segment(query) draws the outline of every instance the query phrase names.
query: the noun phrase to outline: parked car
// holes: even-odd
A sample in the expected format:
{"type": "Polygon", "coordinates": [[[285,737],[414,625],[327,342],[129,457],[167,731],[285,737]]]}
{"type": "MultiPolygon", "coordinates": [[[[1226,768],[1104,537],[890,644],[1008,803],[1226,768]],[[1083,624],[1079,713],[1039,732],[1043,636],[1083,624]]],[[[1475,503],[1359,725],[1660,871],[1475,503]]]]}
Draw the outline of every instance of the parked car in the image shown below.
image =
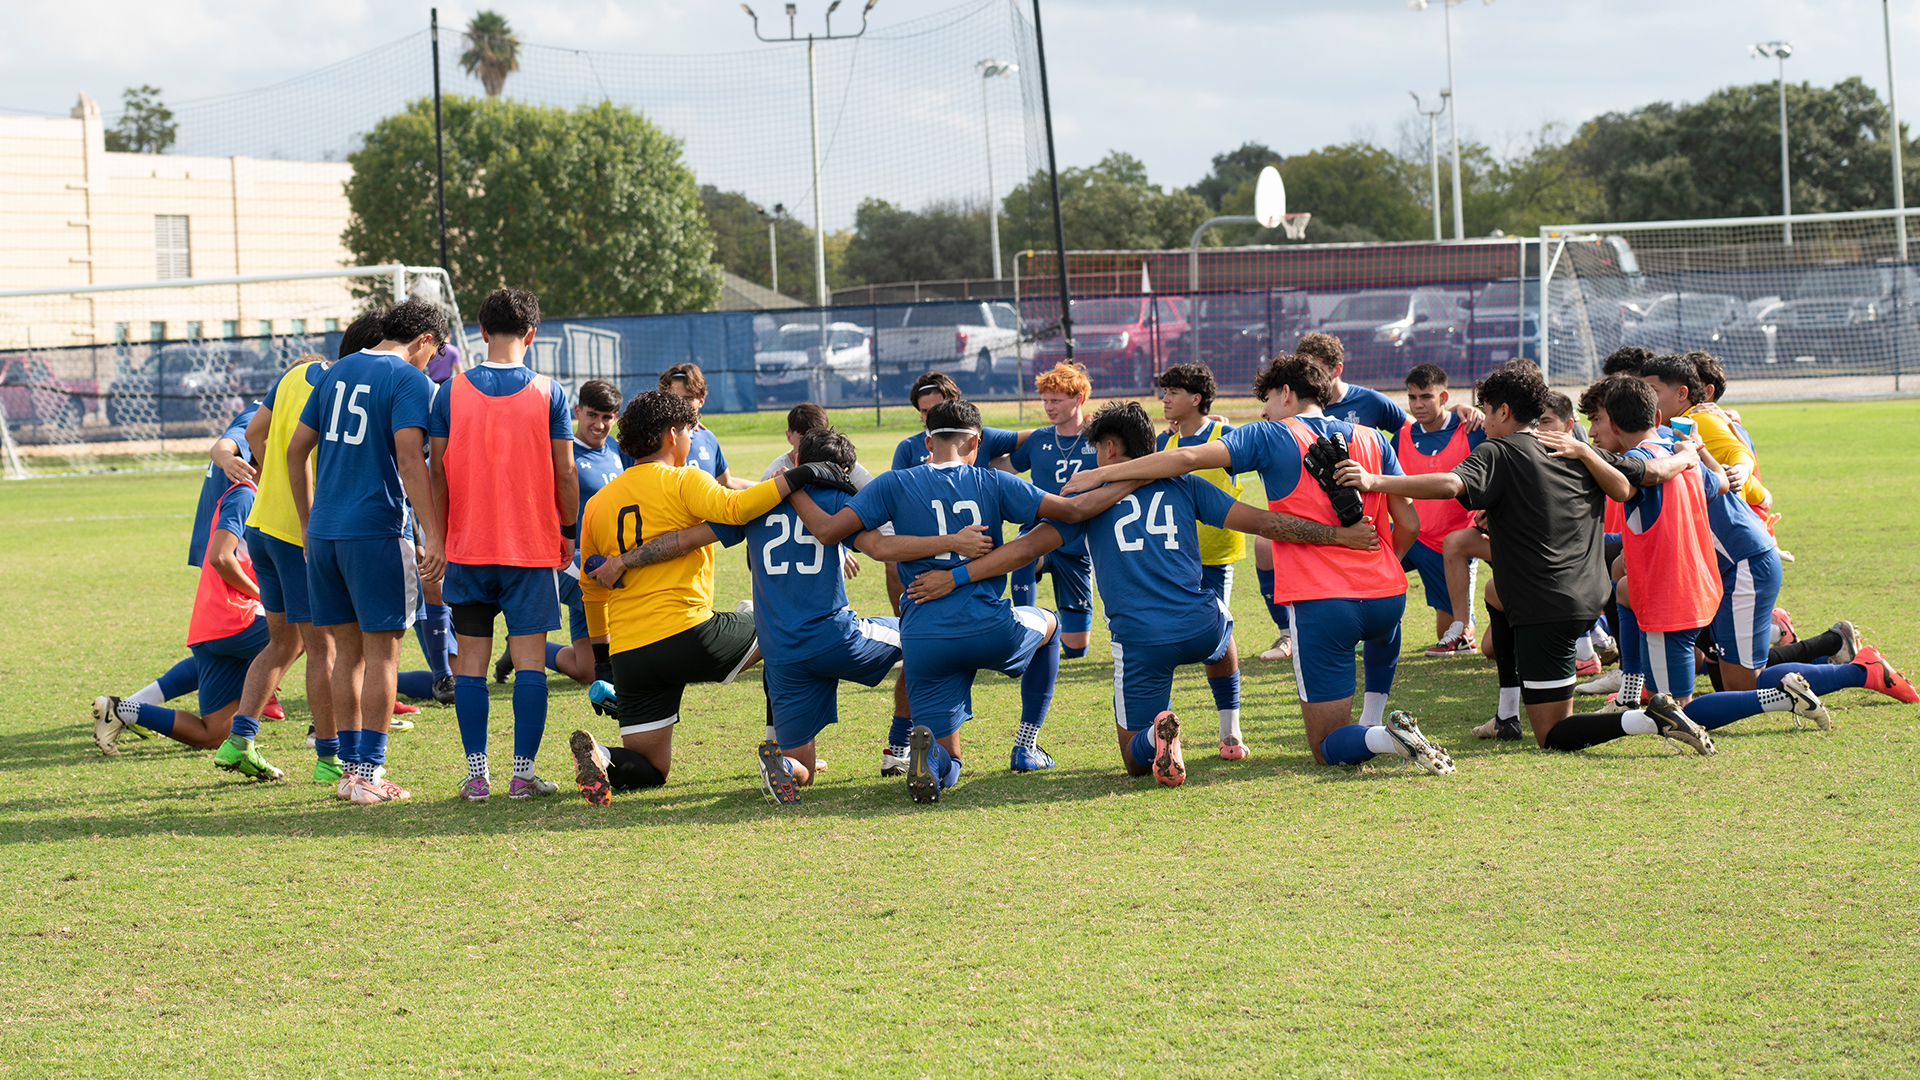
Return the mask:
{"type": "Polygon", "coordinates": [[[1882,365],[1898,351],[1912,352],[1916,311],[1920,309],[1920,279],[1909,266],[1834,266],[1809,269],[1796,280],[1792,297],[1764,312],[1761,326],[1773,329],[1775,359],[1834,365],[1882,365]]]}
{"type": "Polygon", "coordinates": [[[1341,338],[1346,366],[1345,380],[1366,385],[1392,385],[1419,363],[1433,363],[1451,371],[1466,357],[1466,315],[1454,294],[1433,290],[1366,292],[1345,297],[1325,318],[1318,329],[1341,338]]]}
{"type": "Polygon", "coordinates": [[[964,392],[975,394],[1018,387],[1021,375],[1020,350],[1021,320],[1012,303],[984,301],[940,301],[917,304],[874,308],[873,346],[876,372],[887,394],[904,396],[914,380],[931,369],[951,375],[964,392]]]}
{"type": "MultiPolygon", "coordinates": [[[[1210,368],[1222,392],[1245,393],[1264,363],[1276,352],[1286,351],[1314,326],[1307,292],[1293,289],[1276,289],[1259,291],[1203,294],[1193,301],[1193,342],[1197,344],[1197,360],[1210,368]]],[[[1166,366],[1196,358],[1192,345],[1187,353],[1168,355],[1166,366]]]]}
{"type": "MultiPolygon", "coordinates": [[[[1189,358],[1187,300],[1183,297],[1141,295],[1072,301],[1076,361],[1086,367],[1097,395],[1148,391],[1159,371],[1189,358]]],[[[1065,357],[1064,339],[1056,333],[1037,342],[1033,350],[1033,369],[1044,372],[1065,357]]]]}
{"type": "Polygon", "coordinates": [[[110,381],[105,411],[107,424],[117,426],[128,423],[189,423],[223,421],[241,408],[242,398],[262,396],[283,367],[245,344],[212,342],[167,345],[149,354],[138,366],[110,381]]]}
{"type": "Polygon", "coordinates": [[[0,407],[4,408],[8,428],[18,436],[25,428],[32,428],[35,441],[44,441],[46,429],[77,430],[83,425],[86,413],[98,409],[97,383],[90,379],[58,379],[39,357],[15,355],[0,358],[0,407]]]}
{"type": "Polygon", "coordinates": [[[1454,379],[1469,380],[1478,379],[1515,356],[1539,360],[1540,280],[1534,277],[1523,284],[1517,277],[1490,282],[1466,301],[1468,324],[1466,336],[1464,370],[1448,372],[1454,379]]]}
{"type": "Polygon", "coordinates": [[[1708,293],[1674,293],[1662,297],[1649,305],[1639,319],[1623,330],[1623,344],[1641,346],[1663,354],[1702,349],[1719,355],[1733,351],[1745,351],[1744,341],[1736,350],[1730,350],[1729,332],[1743,322],[1752,323],[1746,303],[1734,296],[1708,293]]]}
{"type": "Polygon", "coordinates": [[[760,404],[792,404],[813,399],[824,405],[871,399],[871,331],[852,322],[827,323],[825,350],[822,354],[821,327],[818,323],[787,323],[767,338],[765,348],[755,352],[756,398],[760,404]],[[821,367],[824,381],[821,393],[816,396],[811,378],[815,368],[821,367]]]}

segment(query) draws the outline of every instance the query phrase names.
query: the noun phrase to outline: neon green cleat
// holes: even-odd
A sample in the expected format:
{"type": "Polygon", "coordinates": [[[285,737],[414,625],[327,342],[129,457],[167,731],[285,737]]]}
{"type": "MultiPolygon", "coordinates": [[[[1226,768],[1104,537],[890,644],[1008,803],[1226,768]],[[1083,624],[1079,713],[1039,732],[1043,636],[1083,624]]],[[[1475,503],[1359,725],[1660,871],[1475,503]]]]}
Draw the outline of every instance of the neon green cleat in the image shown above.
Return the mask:
{"type": "Polygon", "coordinates": [[[250,742],[229,737],[216,752],[214,763],[217,768],[238,773],[252,780],[284,780],[285,773],[268,762],[250,742]]]}
{"type": "Polygon", "coordinates": [[[329,784],[336,784],[343,778],[344,772],[343,767],[336,757],[331,759],[323,758],[316,760],[313,775],[313,780],[318,783],[329,784]]]}

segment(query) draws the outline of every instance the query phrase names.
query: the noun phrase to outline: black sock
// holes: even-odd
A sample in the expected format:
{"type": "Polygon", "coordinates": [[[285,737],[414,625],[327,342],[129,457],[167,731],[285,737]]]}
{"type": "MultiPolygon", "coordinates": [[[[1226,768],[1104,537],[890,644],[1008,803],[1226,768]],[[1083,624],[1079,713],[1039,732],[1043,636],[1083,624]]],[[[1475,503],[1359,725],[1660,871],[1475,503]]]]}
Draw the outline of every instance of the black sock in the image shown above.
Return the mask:
{"type": "Polygon", "coordinates": [[[1503,610],[1489,607],[1489,634],[1492,641],[1500,688],[1517,687],[1521,686],[1514,655],[1514,633],[1503,610]]]}
{"type": "Polygon", "coordinates": [[[627,791],[662,786],[667,778],[642,754],[620,747],[609,747],[608,751],[611,761],[607,773],[610,786],[615,790],[627,791]]]}
{"type": "Polygon", "coordinates": [[[1807,663],[1822,657],[1832,656],[1842,648],[1844,641],[1839,633],[1830,629],[1810,638],[1804,638],[1789,644],[1774,646],[1768,651],[1768,666],[1784,663],[1807,663]]]}
{"type": "Polygon", "coordinates": [[[1709,661],[1704,665],[1705,671],[1715,692],[1722,692],[1725,688],[1722,679],[1720,666],[1717,662],[1709,661]]]}
{"type": "Polygon", "coordinates": [[[1574,751],[1623,737],[1627,734],[1622,728],[1620,714],[1576,714],[1559,721],[1549,731],[1544,743],[1546,750],[1574,751]]]}

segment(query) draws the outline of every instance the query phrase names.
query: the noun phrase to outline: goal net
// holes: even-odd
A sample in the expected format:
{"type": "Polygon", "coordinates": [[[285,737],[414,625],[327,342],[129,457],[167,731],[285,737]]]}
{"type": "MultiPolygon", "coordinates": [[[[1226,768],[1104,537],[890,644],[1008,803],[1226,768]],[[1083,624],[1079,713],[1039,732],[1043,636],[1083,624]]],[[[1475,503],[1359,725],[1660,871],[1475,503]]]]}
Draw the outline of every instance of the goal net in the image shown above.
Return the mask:
{"type": "MultiPolygon", "coordinates": [[[[210,443],[249,402],[262,398],[292,362],[309,354],[335,357],[343,330],[365,308],[419,294],[452,306],[453,294],[439,268],[386,265],[240,276],[0,290],[0,465],[8,479],[62,473],[197,466],[203,463],[210,443]]],[[[454,317],[456,345],[462,335],[454,317]]]]}
{"type": "Polygon", "coordinates": [[[1745,399],[1879,395],[1911,391],[1920,367],[1920,277],[1912,262],[1920,237],[1911,218],[1920,211],[1869,211],[1780,217],[1549,226],[1540,230],[1544,324],[1541,362],[1555,384],[1579,383],[1597,377],[1608,354],[1626,344],[1662,353],[1704,350],[1720,359],[1736,394],[1745,399]]]}

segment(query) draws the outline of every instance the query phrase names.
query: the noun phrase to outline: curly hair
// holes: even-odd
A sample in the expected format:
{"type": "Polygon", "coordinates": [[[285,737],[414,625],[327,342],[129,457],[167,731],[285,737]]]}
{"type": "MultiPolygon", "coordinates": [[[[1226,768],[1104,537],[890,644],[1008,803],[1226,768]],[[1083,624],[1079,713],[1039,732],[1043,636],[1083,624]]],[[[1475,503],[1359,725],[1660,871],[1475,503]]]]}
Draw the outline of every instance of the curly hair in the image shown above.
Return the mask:
{"type": "Polygon", "coordinates": [[[519,337],[536,328],[540,324],[541,314],[538,298],[533,292],[517,288],[502,288],[494,291],[484,299],[478,313],[478,320],[482,328],[490,335],[504,334],[519,337]]]}
{"type": "Polygon", "coordinates": [[[1037,394],[1057,393],[1067,397],[1085,397],[1091,394],[1092,385],[1084,367],[1080,364],[1061,361],[1049,370],[1036,375],[1035,385],[1037,394]]]}
{"type": "Polygon", "coordinates": [[[1517,358],[1508,361],[1480,382],[1476,388],[1476,396],[1483,410],[1490,413],[1502,405],[1509,406],[1515,420],[1524,426],[1536,423],[1548,408],[1550,391],[1538,367],[1531,361],[1517,358]]]}
{"type": "Polygon", "coordinates": [[[1210,411],[1217,392],[1216,384],[1212,373],[1206,365],[1198,363],[1174,365],[1157,378],[1157,385],[1162,388],[1179,389],[1200,397],[1199,409],[1203,413],[1210,411]]]}
{"type": "Polygon", "coordinates": [[[683,427],[690,427],[697,422],[697,415],[690,403],[676,395],[662,391],[649,391],[635,395],[622,412],[618,426],[618,445],[633,460],[643,460],[657,454],[664,445],[668,432],[683,427]]]}
{"type": "Polygon", "coordinates": [[[1640,346],[1626,345],[1616,349],[1604,360],[1602,371],[1604,375],[1626,374],[1631,375],[1639,374],[1641,365],[1655,356],[1652,350],[1640,346]]]}
{"type": "Polygon", "coordinates": [[[1322,332],[1314,332],[1301,337],[1293,348],[1296,355],[1308,357],[1318,361],[1330,369],[1344,365],[1344,350],[1339,338],[1333,335],[1322,332]]]}
{"type": "Polygon", "coordinates": [[[386,310],[380,317],[380,329],[384,340],[409,344],[424,334],[431,335],[436,346],[446,345],[450,335],[450,326],[445,309],[434,303],[419,299],[410,299],[386,310]]]}
{"type": "Polygon", "coordinates": [[[808,430],[801,438],[795,452],[795,463],[802,464],[818,461],[828,461],[839,465],[850,472],[858,460],[856,451],[851,441],[842,433],[831,427],[822,426],[808,430]]]}
{"type": "Polygon", "coordinates": [[[1267,368],[1256,377],[1253,387],[1255,395],[1264,402],[1269,393],[1282,387],[1290,388],[1299,400],[1324,406],[1333,403],[1333,383],[1331,374],[1318,360],[1299,354],[1282,353],[1275,356],[1267,368]]]}
{"type": "Polygon", "coordinates": [[[1119,440],[1123,451],[1129,458],[1142,458],[1154,453],[1154,423],[1141,405],[1133,400],[1108,403],[1096,412],[1083,431],[1087,444],[1098,447],[1103,440],[1110,438],[1119,440]]]}

